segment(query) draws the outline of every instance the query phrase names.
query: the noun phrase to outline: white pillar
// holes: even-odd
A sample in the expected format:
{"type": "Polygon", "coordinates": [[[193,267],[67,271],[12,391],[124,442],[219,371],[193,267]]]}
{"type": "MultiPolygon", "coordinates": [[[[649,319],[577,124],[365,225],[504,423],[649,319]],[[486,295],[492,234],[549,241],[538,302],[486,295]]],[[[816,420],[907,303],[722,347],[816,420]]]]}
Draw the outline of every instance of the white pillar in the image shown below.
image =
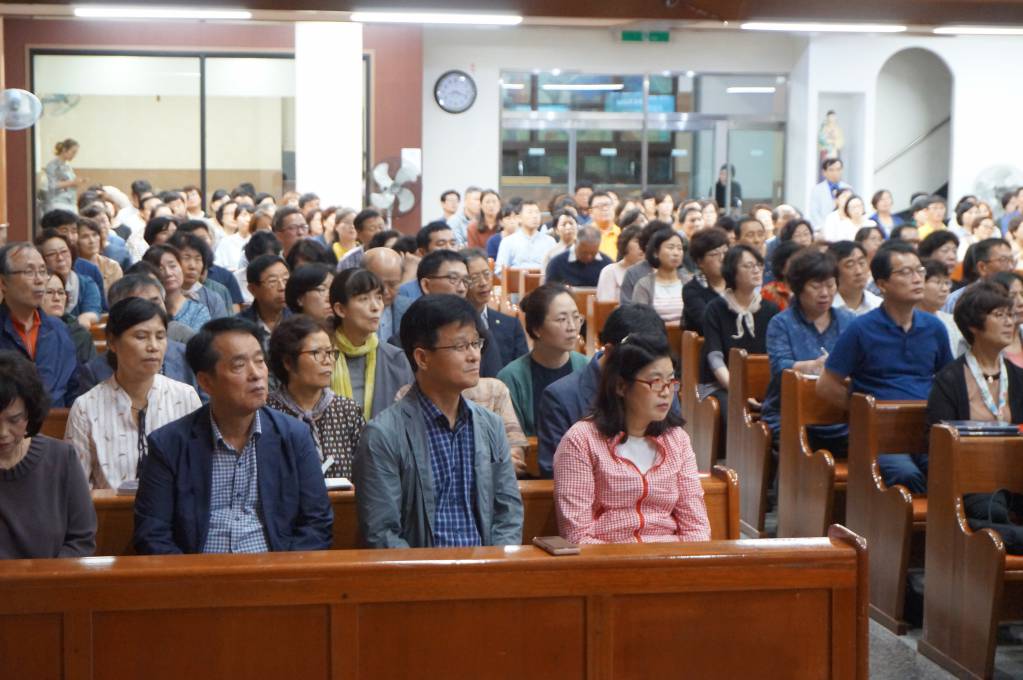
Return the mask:
{"type": "Polygon", "coordinates": [[[315,191],[322,199],[322,205],[341,205],[361,210],[363,190],[362,186],[364,73],[361,24],[338,22],[297,22],[295,26],[296,138],[296,172],[297,190],[301,192],[315,191]]]}

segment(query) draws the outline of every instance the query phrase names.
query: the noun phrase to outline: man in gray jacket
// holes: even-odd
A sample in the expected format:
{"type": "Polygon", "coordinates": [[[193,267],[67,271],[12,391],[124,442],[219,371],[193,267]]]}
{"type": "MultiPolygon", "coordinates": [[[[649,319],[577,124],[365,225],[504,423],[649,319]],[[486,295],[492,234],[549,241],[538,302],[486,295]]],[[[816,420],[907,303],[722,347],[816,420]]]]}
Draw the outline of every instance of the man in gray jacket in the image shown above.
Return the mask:
{"type": "Polygon", "coordinates": [[[417,380],[407,395],[398,403],[379,414],[366,427],[356,452],[353,471],[359,527],[367,546],[378,548],[498,545],[512,545],[521,543],[523,509],[502,418],[461,396],[463,390],[478,384],[483,341],[476,312],[470,303],[457,295],[426,295],[411,305],[401,322],[400,338],[417,380]]]}

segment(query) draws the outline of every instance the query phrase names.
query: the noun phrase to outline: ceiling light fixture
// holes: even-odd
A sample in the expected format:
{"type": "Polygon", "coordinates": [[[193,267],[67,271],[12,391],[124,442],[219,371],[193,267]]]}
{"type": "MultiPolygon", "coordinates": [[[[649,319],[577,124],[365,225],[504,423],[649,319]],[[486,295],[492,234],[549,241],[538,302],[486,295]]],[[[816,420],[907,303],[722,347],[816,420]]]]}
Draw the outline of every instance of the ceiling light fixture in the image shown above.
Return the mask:
{"type": "Polygon", "coordinates": [[[548,91],[619,91],[624,89],[624,84],[543,84],[542,89],[548,91]]]}
{"type": "Polygon", "coordinates": [[[744,30],[759,31],[806,32],[864,33],[898,33],[907,31],[907,27],[903,25],[883,24],[799,22],[745,22],[739,27],[744,30]]]}
{"type": "Polygon", "coordinates": [[[507,26],[514,26],[520,24],[524,18],[517,15],[467,13],[374,11],[354,11],[350,16],[351,21],[362,23],[406,23],[429,24],[476,25],[507,26]]]}
{"type": "Polygon", "coordinates": [[[944,35],[974,35],[997,36],[1012,36],[1023,35],[1023,27],[976,26],[962,25],[952,25],[935,28],[933,34],[944,35]]]}
{"type": "Polygon", "coordinates": [[[246,10],[178,8],[166,7],[96,7],[74,7],[74,16],[81,18],[114,19],[163,19],[186,20],[247,20],[252,18],[252,13],[246,10]]]}
{"type": "Polygon", "coordinates": [[[521,83],[502,83],[501,85],[502,89],[509,90],[523,90],[525,87],[525,85],[521,83]]]}
{"type": "Polygon", "coordinates": [[[735,86],[731,87],[726,87],[726,94],[773,94],[776,92],[776,88],[772,86],[735,86]]]}

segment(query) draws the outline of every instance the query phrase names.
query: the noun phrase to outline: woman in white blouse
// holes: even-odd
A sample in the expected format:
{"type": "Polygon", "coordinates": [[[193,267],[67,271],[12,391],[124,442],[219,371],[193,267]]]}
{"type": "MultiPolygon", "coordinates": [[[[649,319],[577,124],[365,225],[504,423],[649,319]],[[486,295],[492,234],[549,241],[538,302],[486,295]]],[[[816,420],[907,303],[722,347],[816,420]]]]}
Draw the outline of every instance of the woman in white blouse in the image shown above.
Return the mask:
{"type": "Polygon", "coordinates": [[[141,298],[125,298],[111,308],[106,330],[108,346],[107,358],[114,370],[113,375],[76,400],[70,410],[65,437],[75,447],[92,489],[117,488],[126,481],[136,480],[140,459],[147,451],[147,434],[194,411],[202,404],[193,387],[159,375],[167,347],[167,316],[161,307],[141,298]]]}
{"type": "Polygon", "coordinates": [[[596,291],[597,300],[601,302],[619,302],[621,286],[628,268],[644,259],[644,254],[639,245],[639,236],[641,232],[641,227],[633,225],[623,228],[617,242],[617,250],[618,260],[611,266],[604,267],[600,274],[596,291]]]}

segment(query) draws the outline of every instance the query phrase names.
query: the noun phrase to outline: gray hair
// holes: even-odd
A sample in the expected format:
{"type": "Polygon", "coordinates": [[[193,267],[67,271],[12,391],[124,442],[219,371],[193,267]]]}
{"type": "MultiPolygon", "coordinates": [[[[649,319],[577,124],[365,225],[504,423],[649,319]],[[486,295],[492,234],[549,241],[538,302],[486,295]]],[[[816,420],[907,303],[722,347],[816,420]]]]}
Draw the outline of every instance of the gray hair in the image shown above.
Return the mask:
{"type": "Polygon", "coordinates": [[[585,226],[580,228],[577,235],[577,242],[582,243],[595,244],[593,243],[599,244],[602,239],[602,233],[598,228],[591,226],[585,226]]]}
{"type": "Polygon", "coordinates": [[[12,242],[0,248],[0,275],[7,276],[11,276],[10,265],[10,259],[16,254],[25,250],[35,250],[35,246],[27,242],[12,242]]]}
{"type": "Polygon", "coordinates": [[[145,288],[154,287],[159,290],[161,298],[165,299],[166,295],[163,285],[156,279],[150,276],[142,274],[130,274],[124,276],[120,279],[112,284],[107,293],[108,304],[111,306],[124,299],[135,297],[138,292],[145,288]]]}
{"type": "Polygon", "coordinates": [[[489,262],[489,255],[483,249],[477,248],[465,248],[459,252],[466,258],[467,263],[478,259],[482,259],[489,262]]]}

